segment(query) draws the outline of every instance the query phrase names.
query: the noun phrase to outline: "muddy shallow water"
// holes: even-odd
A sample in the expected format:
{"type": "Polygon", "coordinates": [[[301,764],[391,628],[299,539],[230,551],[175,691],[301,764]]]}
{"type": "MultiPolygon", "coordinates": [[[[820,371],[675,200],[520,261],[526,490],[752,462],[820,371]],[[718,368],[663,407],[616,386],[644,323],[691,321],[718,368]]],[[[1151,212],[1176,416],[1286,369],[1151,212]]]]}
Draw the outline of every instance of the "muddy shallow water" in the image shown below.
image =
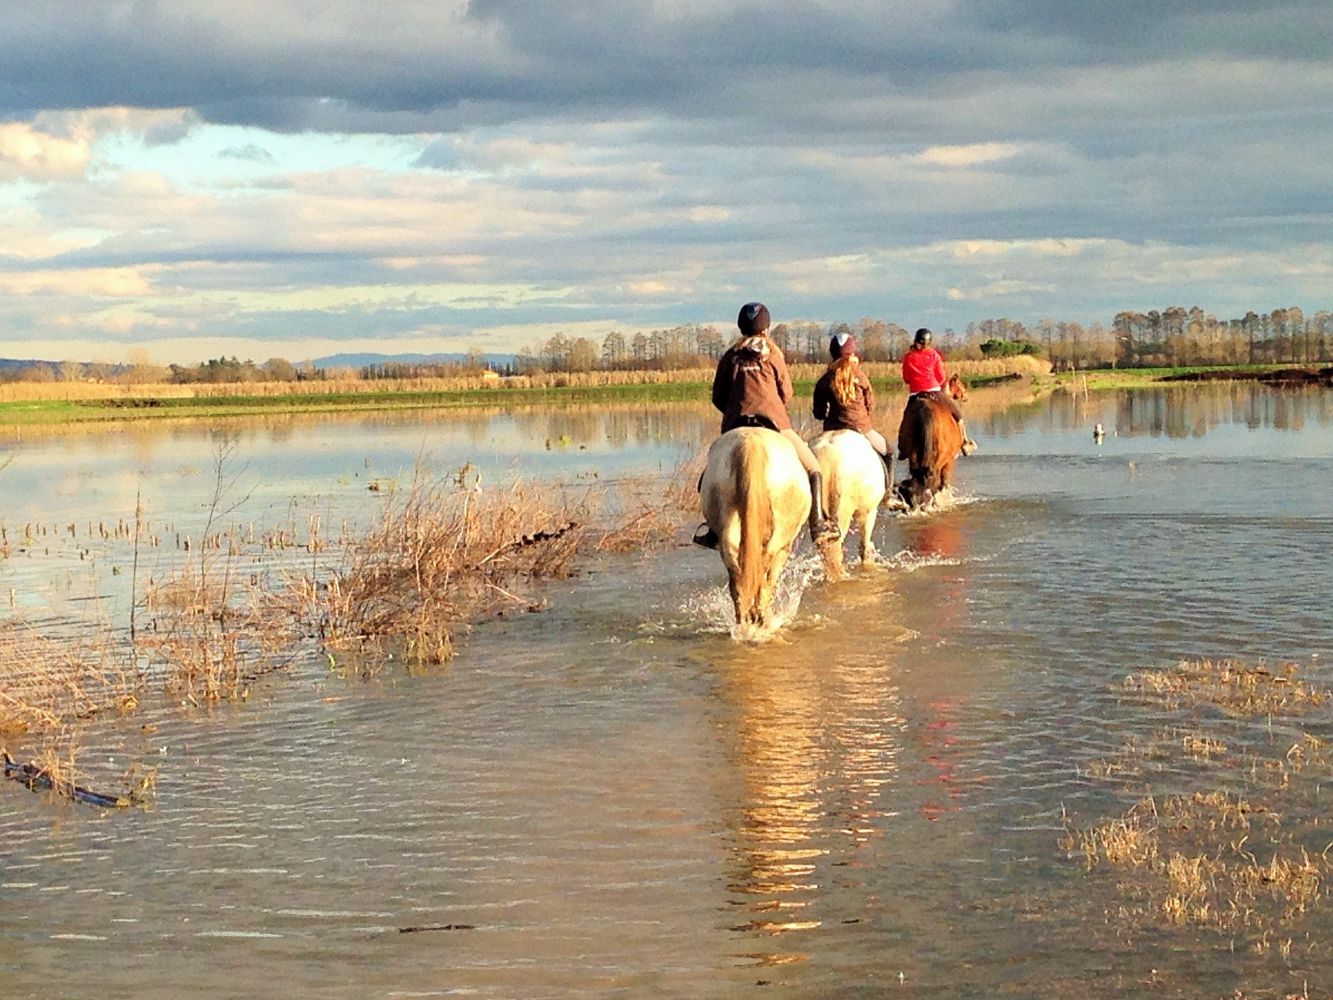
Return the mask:
{"type": "MultiPolygon", "coordinates": [[[[1088,766],[1167,725],[1219,725],[1234,745],[1271,748],[1287,720],[1233,720],[1124,697],[1124,675],[1191,657],[1294,659],[1308,675],[1330,684],[1333,511],[1333,394],[1230,386],[1047,400],[976,421],[983,451],[960,464],[961,503],[931,516],[881,520],[879,565],[835,586],[822,582],[809,556],[796,560],[782,597],[793,621],[767,644],[732,641],[721,564],[691,546],[599,563],[589,575],[548,590],[549,611],[483,623],[447,669],[361,679],[330,672],[318,657],[259,688],[249,703],[194,715],[162,707],[84,736],[84,754],[159,765],[156,807],[111,815],[48,801],[10,783],[0,790],[0,997],[833,996],[1276,996],[1333,992],[1329,900],[1280,930],[1289,948],[1254,948],[1255,933],[1169,926],[1114,871],[1087,870],[1059,846],[1064,827],[1113,817],[1142,796],[1205,787],[1191,762],[1164,760],[1132,784],[1094,780],[1088,766]]],[[[535,465],[544,475],[573,476],[675,468],[712,430],[706,410],[647,409],[602,420],[590,414],[492,415],[455,429],[450,419],[295,423],[280,441],[259,424],[240,429],[237,450],[264,485],[251,500],[281,513],[297,492],[318,496],[332,518],[359,517],[368,477],[401,475],[428,439],[446,464],[472,461],[497,476],[535,465]]],[[[71,518],[93,482],[122,517],[139,488],[181,523],[198,516],[199,491],[179,455],[208,451],[201,431],[138,444],[138,473],[113,486],[104,470],[135,461],[117,446],[32,443],[65,486],[71,518]],[[194,509],[167,489],[195,490],[194,509]]],[[[1314,786],[1282,807],[1317,838],[1325,803],[1314,786]]],[[[1333,739],[1328,708],[1300,720],[1301,731],[1333,739]]],[[[1206,787],[1241,787],[1245,776],[1216,771],[1206,787]]],[[[38,592],[14,556],[2,570],[38,592]]],[[[6,476],[24,473],[23,449],[6,476]]]]}

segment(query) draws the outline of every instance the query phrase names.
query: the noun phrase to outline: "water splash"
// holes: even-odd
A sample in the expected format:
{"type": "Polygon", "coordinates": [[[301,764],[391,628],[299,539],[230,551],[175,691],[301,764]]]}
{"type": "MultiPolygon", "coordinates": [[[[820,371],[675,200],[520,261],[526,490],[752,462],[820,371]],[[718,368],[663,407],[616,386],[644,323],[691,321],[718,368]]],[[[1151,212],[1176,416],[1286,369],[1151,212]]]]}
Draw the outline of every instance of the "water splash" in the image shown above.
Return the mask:
{"type": "Polygon", "coordinates": [[[895,511],[897,516],[914,519],[929,517],[984,501],[986,497],[976,494],[959,492],[951,488],[936,494],[930,504],[925,509],[904,509],[895,511]]]}
{"type": "Polygon", "coordinates": [[[890,569],[908,573],[927,567],[946,566],[954,566],[962,564],[963,560],[959,558],[946,556],[935,553],[923,553],[904,548],[890,556],[876,551],[873,565],[881,569],[890,569]]]}
{"type": "Polygon", "coordinates": [[[822,563],[817,553],[811,552],[794,556],[788,563],[779,581],[768,624],[762,627],[735,624],[733,605],[725,583],[685,596],[676,609],[676,613],[665,619],[655,619],[640,623],[638,630],[642,635],[652,638],[695,638],[701,635],[725,635],[736,641],[751,643],[766,643],[778,637],[778,633],[792,624],[798,614],[802,597],[810,585],[823,576],[822,563]]]}

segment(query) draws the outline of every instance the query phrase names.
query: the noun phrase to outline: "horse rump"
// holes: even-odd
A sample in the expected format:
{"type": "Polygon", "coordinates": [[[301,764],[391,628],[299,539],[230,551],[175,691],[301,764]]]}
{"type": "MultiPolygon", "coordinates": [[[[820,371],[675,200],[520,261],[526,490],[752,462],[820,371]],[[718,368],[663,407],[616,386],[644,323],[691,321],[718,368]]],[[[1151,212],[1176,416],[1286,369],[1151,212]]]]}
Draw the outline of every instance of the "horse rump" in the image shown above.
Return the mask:
{"type": "Polygon", "coordinates": [[[925,395],[916,395],[909,399],[899,431],[899,455],[909,463],[909,477],[898,486],[898,493],[910,507],[921,508],[929,504],[935,494],[950,486],[953,466],[962,445],[962,433],[948,406],[941,400],[925,395]]]}

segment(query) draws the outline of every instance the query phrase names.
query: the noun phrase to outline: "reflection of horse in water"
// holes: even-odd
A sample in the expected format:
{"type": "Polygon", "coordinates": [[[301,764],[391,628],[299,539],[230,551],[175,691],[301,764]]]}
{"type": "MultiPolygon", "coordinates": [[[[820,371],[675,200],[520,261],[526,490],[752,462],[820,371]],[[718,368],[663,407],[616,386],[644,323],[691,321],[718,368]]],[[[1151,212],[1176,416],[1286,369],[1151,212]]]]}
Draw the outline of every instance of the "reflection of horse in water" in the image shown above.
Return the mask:
{"type": "Polygon", "coordinates": [[[866,436],[852,429],[822,432],[811,444],[811,450],[819,461],[826,493],[826,509],[837,524],[839,533],[836,540],[820,547],[827,577],[833,581],[843,576],[843,542],[853,521],[860,531],[860,557],[863,564],[869,564],[874,556],[872,537],[879,506],[886,491],[884,464],[866,436]]]}
{"type": "MultiPolygon", "coordinates": [[[[964,441],[963,433],[948,404],[936,394],[917,394],[909,398],[899,429],[898,446],[900,456],[908,462],[909,476],[897,486],[899,493],[911,508],[922,509],[929,505],[937,494],[951,489],[954,465],[962,449],[964,441]]],[[[965,383],[955,374],[950,377],[944,390],[955,402],[962,403],[968,398],[965,383]]]]}
{"type": "Polygon", "coordinates": [[[791,444],[777,432],[764,428],[740,427],[721,435],[710,448],[700,488],[704,519],[721,542],[718,547],[729,576],[729,587],[738,624],[765,625],[768,617],[777,583],[795,540],[806,521],[811,507],[809,479],[791,444]]]}

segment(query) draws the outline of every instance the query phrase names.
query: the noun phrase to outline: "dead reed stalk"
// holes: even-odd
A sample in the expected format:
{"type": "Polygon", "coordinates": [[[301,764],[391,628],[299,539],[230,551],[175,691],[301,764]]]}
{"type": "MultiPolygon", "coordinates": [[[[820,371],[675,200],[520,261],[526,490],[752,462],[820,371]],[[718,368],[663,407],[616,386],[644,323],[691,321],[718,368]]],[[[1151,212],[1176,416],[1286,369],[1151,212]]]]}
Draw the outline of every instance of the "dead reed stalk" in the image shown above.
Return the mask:
{"type": "Polygon", "coordinates": [[[305,622],[324,643],[335,648],[399,649],[411,663],[441,663],[453,655],[456,634],[478,616],[503,609],[536,610],[538,601],[520,592],[527,582],[566,576],[587,532],[587,498],[521,482],[502,490],[484,490],[460,476],[449,480],[431,479],[419,471],[409,486],[389,495],[380,519],[362,538],[350,542],[342,563],[319,578],[313,573],[292,578],[271,606],[305,622]]]}
{"type": "Polygon", "coordinates": [[[131,710],[136,707],[145,680],[103,634],[88,640],[53,639],[17,619],[0,625],[0,661],[6,664],[5,680],[0,687],[0,733],[20,734],[47,731],[110,710],[131,710]]]}
{"type": "Polygon", "coordinates": [[[1193,709],[1204,703],[1223,710],[1209,728],[1167,729],[1082,773],[1103,779],[1132,778],[1126,790],[1140,785],[1151,762],[1176,786],[1193,771],[1197,778],[1225,782],[1227,787],[1145,798],[1121,815],[1078,829],[1068,828],[1060,846],[1091,869],[1105,867],[1121,873],[1121,888],[1146,904],[1139,912],[1174,926],[1202,927],[1225,933],[1246,933],[1254,950],[1263,952],[1326,901],[1333,863],[1319,827],[1319,786],[1327,780],[1329,760],[1323,739],[1303,733],[1293,740],[1276,741],[1272,734],[1290,726],[1292,720],[1327,703],[1328,691],[1301,679],[1293,663],[1276,668],[1204,660],[1182,662],[1173,670],[1136,673],[1125,682],[1125,688],[1164,707],[1193,709]],[[1232,736],[1226,741],[1214,733],[1223,730],[1232,736]]]}
{"type": "Polygon", "coordinates": [[[1228,660],[1216,661],[1206,659],[1180,662],[1173,670],[1146,671],[1128,676],[1124,683],[1125,690],[1155,697],[1170,707],[1207,702],[1234,716],[1251,717],[1278,715],[1294,715],[1326,705],[1331,698],[1328,689],[1300,680],[1296,664],[1287,663],[1271,668],[1264,664],[1250,665],[1228,660]]]}

